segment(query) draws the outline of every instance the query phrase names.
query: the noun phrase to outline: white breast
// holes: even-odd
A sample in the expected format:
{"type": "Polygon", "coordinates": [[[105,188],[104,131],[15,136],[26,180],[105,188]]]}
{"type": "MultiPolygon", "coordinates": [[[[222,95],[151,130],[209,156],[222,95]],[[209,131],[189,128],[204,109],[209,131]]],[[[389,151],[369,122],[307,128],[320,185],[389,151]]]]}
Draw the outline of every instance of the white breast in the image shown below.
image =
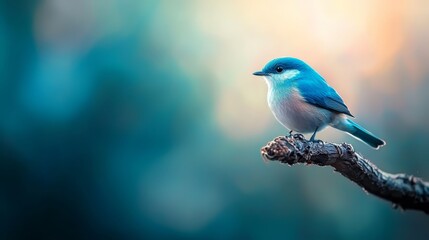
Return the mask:
{"type": "Polygon", "coordinates": [[[288,129],[302,133],[313,133],[317,127],[319,131],[332,121],[332,119],[335,114],[328,110],[314,106],[304,101],[298,89],[294,88],[291,88],[287,90],[275,90],[271,87],[269,87],[268,98],[268,104],[276,119],[288,129]]]}

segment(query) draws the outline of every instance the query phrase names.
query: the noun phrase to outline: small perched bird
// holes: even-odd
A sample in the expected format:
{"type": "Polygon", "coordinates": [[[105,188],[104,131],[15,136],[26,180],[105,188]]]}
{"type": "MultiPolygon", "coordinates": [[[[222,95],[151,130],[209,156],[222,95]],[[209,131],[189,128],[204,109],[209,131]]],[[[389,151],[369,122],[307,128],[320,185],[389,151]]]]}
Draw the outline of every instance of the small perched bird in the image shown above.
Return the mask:
{"type": "Polygon", "coordinates": [[[272,60],[261,70],[252,74],[265,77],[268,87],[268,104],[275,117],[280,123],[291,131],[303,133],[313,133],[310,140],[315,141],[316,133],[329,125],[335,128],[346,132],[369,145],[377,149],[386,144],[384,141],[351,120],[347,117],[354,117],[337,92],[326,82],[324,78],[303,61],[292,57],[285,57],[272,60]]]}

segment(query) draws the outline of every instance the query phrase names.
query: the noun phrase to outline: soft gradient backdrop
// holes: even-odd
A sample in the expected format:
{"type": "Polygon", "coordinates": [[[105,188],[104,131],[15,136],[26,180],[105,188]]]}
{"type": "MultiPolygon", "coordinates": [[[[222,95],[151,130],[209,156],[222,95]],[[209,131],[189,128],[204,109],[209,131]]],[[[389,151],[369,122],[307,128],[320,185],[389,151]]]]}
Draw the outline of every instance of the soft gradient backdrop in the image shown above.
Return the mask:
{"type": "Polygon", "coordinates": [[[367,194],[356,185],[328,168],[297,166],[292,168],[276,163],[265,163],[260,156],[260,147],[273,138],[288,133],[275,120],[267,106],[265,81],[251,75],[273,57],[294,56],[307,61],[336,88],[360,123],[387,141],[387,146],[377,151],[336,130],[326,129],[319,136],[323,141],[348,142],[385,171],[410,173],[429,180],[428,142],[429,130],[429,2],[424,0],[406,1],[343,1],[339,0],[265,1],[199,1],[79,0],[5,1],[0,2],[0,239],[357,239],[429,239],[429,217],[419,212],[394,210],[390,204],[367,194]]]}

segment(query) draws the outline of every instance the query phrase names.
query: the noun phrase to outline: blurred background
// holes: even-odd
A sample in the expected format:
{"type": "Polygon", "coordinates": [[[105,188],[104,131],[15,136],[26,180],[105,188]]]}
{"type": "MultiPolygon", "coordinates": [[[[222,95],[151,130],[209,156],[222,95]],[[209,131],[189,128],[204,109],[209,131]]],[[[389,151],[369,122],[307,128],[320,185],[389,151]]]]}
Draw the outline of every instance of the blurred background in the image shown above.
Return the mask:
{"type": "Polygon", "coordinates": [[[369,195],[353,183],[328,168],[300,165],[292,168],[276,163],[265,163],[260,156],[260,148],[275,137],[288,133],[273,117],[267,106],[265,81],[250,74],[263,67],[268,60],[281,56],[293,56],[303,59],[316,69],[340,93],[358,122],[387,141],[388,145],[377,151],[334,129],[325,129],[318,137],[326,141],[349,143],[383,170],[394,173],[405,172],[429,180],[429,163],[426,150],[429,146],[429,93],[429,2],[423,0],[407,1],[318,1],[314,0],[292,1],[267,0],[260,1],[68,0],[1,1],[0,10],[0,239],[327,239],[429,239],[429,218],[421,212],[395,210],[389,203],[369,195]]]}

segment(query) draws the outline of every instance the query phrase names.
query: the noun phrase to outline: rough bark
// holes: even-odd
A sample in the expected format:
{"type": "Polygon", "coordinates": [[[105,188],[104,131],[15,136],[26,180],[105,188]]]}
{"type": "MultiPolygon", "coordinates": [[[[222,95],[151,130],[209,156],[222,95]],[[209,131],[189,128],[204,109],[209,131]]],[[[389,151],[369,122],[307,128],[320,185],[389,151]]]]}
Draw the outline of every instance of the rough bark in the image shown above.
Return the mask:
{"type": "Polygon", "coordinates": [[[299,163],[313,164],[321,166],[331,166],[345,177],[356,183],[368,192],[393,203],[395,208],[420,210],[429,215],[429,183],[425,182],[421,179],[410,175],[402,174],[390,174],[382,171],[367,159],[363,158],[360,154],[356,153],[351,145],[345,143],[339,144],[320,142],[313,142],[306,140],[300,133],[293,136],[276,138],[261,149],[262,157],[267,160],[278,161],[291,165],[299,163]]]}

